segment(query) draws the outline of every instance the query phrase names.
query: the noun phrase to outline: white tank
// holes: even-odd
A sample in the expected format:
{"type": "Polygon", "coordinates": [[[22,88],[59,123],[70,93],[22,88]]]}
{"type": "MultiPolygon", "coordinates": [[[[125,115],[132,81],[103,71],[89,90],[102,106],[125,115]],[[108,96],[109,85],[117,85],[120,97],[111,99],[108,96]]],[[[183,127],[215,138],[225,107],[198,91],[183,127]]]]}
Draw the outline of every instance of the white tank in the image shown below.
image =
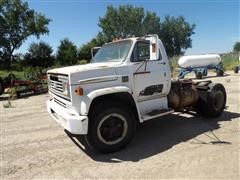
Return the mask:
{"type": "Polygon", "coordinates": [[[183,68],[194,67],[201,67],[211,65],[218,65],[221,61],[221,59],[219,55],[217,54],[208,54],[204,55],[196,55],[182,56],[178,61],[179,66],[183,68]]]}

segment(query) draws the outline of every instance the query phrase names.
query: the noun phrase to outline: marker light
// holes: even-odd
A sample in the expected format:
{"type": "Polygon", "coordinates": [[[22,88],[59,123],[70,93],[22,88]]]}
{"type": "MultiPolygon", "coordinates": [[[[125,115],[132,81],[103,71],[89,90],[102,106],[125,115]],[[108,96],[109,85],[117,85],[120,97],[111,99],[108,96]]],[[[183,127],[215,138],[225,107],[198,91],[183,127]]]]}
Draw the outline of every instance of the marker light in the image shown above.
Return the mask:
{"type": "Polygon", "coordinates": [[[77,87],[79,88],[75,89],[75,93],[79,96],[83,96],[84,92],[82,88],[81,87],[77,87]]]}

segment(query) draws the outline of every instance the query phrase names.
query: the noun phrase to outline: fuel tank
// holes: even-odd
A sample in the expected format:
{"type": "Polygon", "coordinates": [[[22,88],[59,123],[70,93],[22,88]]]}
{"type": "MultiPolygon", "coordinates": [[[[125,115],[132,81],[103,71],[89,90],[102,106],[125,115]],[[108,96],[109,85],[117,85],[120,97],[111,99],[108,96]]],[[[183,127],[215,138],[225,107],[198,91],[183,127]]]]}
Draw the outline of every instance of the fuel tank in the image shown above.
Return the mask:
{"type": "Polygon", "coordinates": [[[196,88],[196,86],[194,86],[192,80],[180,80],[178,81],[173,81],[171,85],[171,89],[168,95],[168,107],[173,109],[175,110],[179,110],[184,109],[184,108],[193,106],[197,101],[198,99],[198,92],[196,88]]]}
{"type": "Polygon", "coordinates": [[[183,68],[194,67],[202,67],[210,65],[218,65],[221,61],[221,59],[219,55],[217,54],[207,54],[203,55],[196,55],[182,56],[178,61],[179,66],[183,68]]]}

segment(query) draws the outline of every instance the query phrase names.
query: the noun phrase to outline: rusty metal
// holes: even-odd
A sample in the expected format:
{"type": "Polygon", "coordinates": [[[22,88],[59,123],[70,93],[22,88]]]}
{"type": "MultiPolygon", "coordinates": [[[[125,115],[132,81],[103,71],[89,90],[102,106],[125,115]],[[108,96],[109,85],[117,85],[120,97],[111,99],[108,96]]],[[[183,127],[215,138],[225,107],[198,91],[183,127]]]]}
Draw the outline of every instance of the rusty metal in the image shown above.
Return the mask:
{"type": "Polygon", "coordinates": [[[184,109],[184,108],[193,106],[197,101],[198,99],[198,92],[196,88],[196,85],[194,85],[192,80],[182,80],[178,81],[172,82],[170,93],[168,95],[168,103],[169,107],[174,109],[175,110],[179,110],[184,109]]]}

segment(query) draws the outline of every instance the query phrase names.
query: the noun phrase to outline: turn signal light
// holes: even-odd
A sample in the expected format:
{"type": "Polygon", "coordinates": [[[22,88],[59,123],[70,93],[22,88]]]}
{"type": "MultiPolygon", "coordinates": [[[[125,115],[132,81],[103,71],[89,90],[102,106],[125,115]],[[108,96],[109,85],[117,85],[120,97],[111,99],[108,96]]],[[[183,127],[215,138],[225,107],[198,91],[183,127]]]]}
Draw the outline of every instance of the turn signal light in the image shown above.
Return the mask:
{"type": "Polygon", "coordinates": [[[156,44],[154,44],[156,43],[152,44],[152,53],[155,53],[156,51],[156,44]]]}
{"type": "Polygon", "coordinates": [[[75,89],[75,93],[79,96],[83,96],[84,93],[82,88],[81,87],[77,87],[79,88],[75,89]]]}

